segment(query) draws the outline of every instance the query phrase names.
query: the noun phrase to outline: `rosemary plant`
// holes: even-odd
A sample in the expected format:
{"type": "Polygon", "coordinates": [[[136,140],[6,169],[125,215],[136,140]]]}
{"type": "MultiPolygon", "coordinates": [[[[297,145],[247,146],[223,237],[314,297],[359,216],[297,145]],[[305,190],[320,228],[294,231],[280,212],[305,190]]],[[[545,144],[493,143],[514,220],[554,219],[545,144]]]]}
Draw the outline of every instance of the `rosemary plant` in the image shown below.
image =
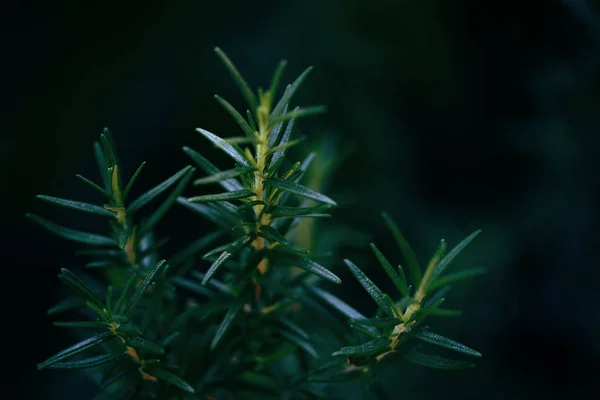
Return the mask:
{"type": "Polygon", "coordinates": [[[26,215],[52,233],[84,246],[77,253],[89,259],[82,274],[62,269],[58,277],[74,294],[49,310],[50,314],[75,318],[53,324],[86,333],[81,341],[38,364],[39,369],[82,369],[99,387],[98,399],[302,399],[331,398],[338,382],[366,378],[368,390],[378,392],[376,368],[407,361],[439,369],[461,369],[473,367],[472,361],[447,359],[421,352],[421,344],[435,345],[472,357],[481,357],[479,352],[428,330],[423,321],[428,317],[454,317],[461,312],[441,307],[450,283],[483,273],[480,269],[445,273],[452,261],[480,232],[474,232],[447,253],[444,240],[425,268],[421,268],[413,251],[390,216],[383,212],[383,220],[403,254],[406,268],[393,266],[374,244],[370,244],[375,258],[399,292],[393,295],[384,294],[351,260],[342,261],[379,306],[376,314],[369,319],[328,291],[327,286],[341,284],[341,279],[312,258],[309,250],[294,245],[292,233],[303,219],[328,217],[336,201],[301,184],[302,178],[316,154],[309,154],[302,162],[288,163],[287,150],[301,141],[291,136],[297,118],[322,112],[324,107],[291,108],[291,100],[311,70],[306,70],[277,97],[278,89],[285,62],[279,63],[268,89],[253,92],[226,55],[217,48],[216,52],[233,77],[249,107],[243,115],[218,95],[214,97],[240,126],[243,136],[224,139],[202,128],[195,129],[205,139],[227,154],[233,162],[230,169],[221,170],[191,147],[182,148],[196,167],[188,166],[131,201],[136,179],[144,168],[145,161],[130,178],[125,180],[112,135],[106,129],[94,147],[101,178],[100,184],[78,175],[103,200],[97,205],[43,195],[37,196],[46,202],[104,218],[108,222],[106,234],[89,233],[64,227],[34,214],[26,215]],[[211,221],[216,229],[167,257],[162,257],[165,239],[155,237],[155,227],[175,204],[211,221]],[[222,192],[183,196],[198,167],[207,174],[192,181],[195,186],[220,185],[222,192]],[[141,213],[160,197],[164,200],[150,213],[141,213]]]}

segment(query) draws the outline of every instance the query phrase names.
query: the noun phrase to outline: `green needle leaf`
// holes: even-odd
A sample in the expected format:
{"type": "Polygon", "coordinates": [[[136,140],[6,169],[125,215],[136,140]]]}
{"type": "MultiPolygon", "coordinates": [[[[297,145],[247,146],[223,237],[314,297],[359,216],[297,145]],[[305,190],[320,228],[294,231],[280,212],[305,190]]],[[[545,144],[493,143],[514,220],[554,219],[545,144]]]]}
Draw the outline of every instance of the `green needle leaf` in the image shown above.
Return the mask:
{"type": "Polygon", "coordinates": [[[106,322],[94,321],[87,321],[65,322],[60,322],[56,321],[58,322],[53,322],[53,325],[57,327],[76,328],[105,328],[108,326],[106,322]]]}
{"type": "Polygon", "coordinates": [[[233,321],[241,309],[243,305],[241,303],[236,306],[229,309],[225,315],[220,325],[217,330],[213,339],[210,346],[213,351],[222,339],[225,334],[229,329],[233,321]]]}
{"type": "Polygon", "coordinates": [[[99,246],[116,246],[115,240],[107,236],[90,233],[67,228],[47,220],[34,214],[28,213],[30,214],[26,214],[27,218],[31,219],[45,228],[49,231],[59,236],[69,240],[81,243],[99,246]]]}
{"type": "Polygon", "coordinates": [[[306,187],[301,185],[294,182],[286,181],[282,179],[278,178],[267,178],[264,182],[268,185],[282,190],[324,203],[334,206],[338,204],[328,197],[322,194],[316,192],[306,187]]]}
{"type": "Polygon", "coordinates": [[[409,297],[409,292],[407,284],[404,275],[398,275],[392,266],[387,259],[379,250],[375,245],[376,244],[371,243],[370,246],[375,255],[383,268],[402,295],[404,297],[409,297]]]}
{"type": "Polygon", "coordinates": [[[417,261],[416,256],[411,247],[400,231],[397,225],[394,221],[386,212],[382,212],[381,214],[388,228],[392,233],[406,261],[409,273],[409,274],[416,288],[420,285],[421,277],[421,269],[417,261]]]}
{"type": "Polygon", "coordinates": [[[126,199],[129,193],[146,164],[145,160],[138,168],[128,183],[123,193],[123,199],[126,199]]]}
{"type": "Polygon", "coordinates": [[[357,346],[350,346],[344,347],[337,351],[332,354],[332,356],[344,356],[349,357],[353,356],[362,357],[375,356],[387,351],[390,344],[391,340],[384,338],[378,338],[357,346]]]}
{"type": "Polygon", "coordinates": [[[274,73],[272,78],[270,87],[269,89],[270,99],[274,99],[276,95],[277,89],[279,85],[280,79],[287,62],[286,60],[281,60],[283,61],[280,61],[274,73]]]}
{"type": "Polygon", "coordinates": [[[98,191],[102,194],[107,198],[111,200],[112,200],[112,195],[107,191],[95,183],[81,175],[77,174],[76,177],[83,181],[85,183],[90,186],[94,189],[98,191]]]}
{"type": "Polygon", "coordinates": [[[273,118],[270,120],[271,126],[279,122],[289,120],[293,120],[293,119],[311,115],[325,113],[327,109],[325,106],[320,105],[316,106],[307,107],[303,108],[297,107],[292,111],[288,113],[283,114],[273,118]]]}
{"type": "Polygon", "coordinates": [[[241,128],[248,137],[254,139],[255,137],[255,129],[251,128],[251,127],[241,114],[229,103],[218,95],[214,95],[215,99],[221,104],[241,128]]]}
{"type": "Polygon", "coordinates": [[[210,132],[201,128],[196,128],[196,131],[200,133],[228,155],[239,164],[245,167],[250,167],[250,163],[248,161],[241,152],[237,150],[234,146],[226,142],[226,141],[210,132]]]}
{"type": "Polygon", "coordinates": [[[201,202],[207,202],[224,201],[241,199],[250,197],[256,194],[252,191],[247,189],[238,190],[222,193],[214,194],[210,194],[199,196],[192,197],[186,200],[190,202],[198,203],[201,202]]]}
{"type": "Polygon", "coordinates": [[[202,281],[202,286],[206,285],[222,265],[224,265],[232,256],[236,254],[249,244],[251,243],[254,238],[254,234],[250,234],[245,236],[238,239],[232,243],[227,248],[213,263],[207,272],[202,281]]]}
{"type": "Polygon", "coordinates": [[[396,314],[386,299],[384,294],[362,271],[354,264],[349,260],[345,259],[344,261],[352,273],[369,294],[375,301],[380,308],[385,311],[388,316],[393,318],[396,317],[396,314]]]}
{"type": "Polygon", "coordinates": [[[293,96],[312,69],[312,67],[308,67],[293,83],[286,88],[286,90],[271,113],[271,116],[277,117],[281,114],[284,107],[289,104],[293,96]]]}
{"type": "MultiPolygon", "coordinates": [[[[202,168],[208,175],[214,175],[222,172],[208,160],[204,157],[194,150],[184,145],[183,150],[200,168],[202,168]]],[[[225,190],[232,191],[244,189],[242,185],[235,179],[226,179],[228,180],[219,181],[219,183],[225,190]]]]}
{"type": "Polygon", "coordinates": [[[414,337],[425,342],[449,349],[454,351],[463,353],[472,356],[478,357],[482,357],[481,353],[457,342],[440,335],[430,332],[422,330],[413,330],[408,333],[414,337]]]}
{"type": "Polygon", "coordinates": [[[267,239],[272,242],[277,242],[287,244],[288,242],[286,238],[275,228],[269,225],[261,225],[259,234],[262,233],[266,234],[267,239]]]}
{"type": "Polygon", "coordinates": [[[432,282],[429,287],[432,290],[436,288],[444,286],[453,282],[474,277],[482,275],[488,271],[484,268],[474,268],[461,271],[441,277],[439,277],[432,282]]]}
{"type": "Polygon", "coordinates": [[[63,268],[58,276],[59,280],[60,280],[68,286],[77,294],[85,300],[91,302],[95,306],[101,310],[104,309],[104,305],[102,301],[97,297],[87,285],[74,274],[68,270],[63,268]]]}
{"type": "Polygon", "coordinates": [[[62,362],[58,362],[50,365],[44,368],[53,369],[80,369],[91,368],[106,364],[111,362],[115,360],[121,356],[120,354],[104,354],[84,359],[75,361],[62,362]]]}
{"type": "Polygon", "coordinates": [[[279,334],[292,343],[296,345],[301,349],[314,358],[318,358],[318,354],[316,350],[312,344],[307,340],[297,335],[285,330],[279,330],[279,334]]]}
{"type": "Polygon", "coordinates": [[[298,267],[310,272],[328,281],[337,284],[341,284],[342,280],[333,273],[317,263],[307,258],[284,251],[279,251],[275,247],[271,253],[275,261],[284,263],[285,264],[298,267]]]}
{"type": "Polygon", "coordinates": [[[64,199],[43,195],[39,195],[36,197],[52,204],[58,205],[62,207],[97,215],[111,217],[115,217],[117,214],[104,208],[92,204],[64,199]]]}
{"type": "Polygon", "coordinates": [[[166,264],[166,260],[162,260],[157,263],[155,267],[148,273],[132,295],[127,307],[124,312],[124,316],[128,319],[131,317],[139,301],[143,296],[147,289],[154,280],[156,276],[163,267],[168,269],[168,264],[166,264]]]}
{"type": "Polygon", "coordinates": [[[65,359],[69,357],[82,352],[98,345],[116,337],[112,332],[105,332],[82,341],[76,344],[65,349],[43,362],[38,364],[38,369],[41,369],[49,367],[53,364],[60,362],[65,359]]]}
{"type": "Polygon", "coordinates": [[[428,367],[437,369],[450,370],[460,370],[472,368],[476,365],[472,362],[453,360],[445,359],[438,356],[433,356],[424,354],[416,351],[412,351],[406,355],[405,359],[416,364],[428,367]]]}
{"type": "Polygon", "coordinates": [[[477,230],[464,239],[449,252],[439,263],[433,273],[433,277],[434,279],[442,273],[445,269],[462,250],[477,236],[481,233],[481,230],[477,230]]]}
{"type": "Polygon", "coordinates": [[[191,385],[181,378],[169,371],[157,367],[153,367],[150,371],[148,371],[151,375],[156,377],[161,380],[171,384],[187,392],[192,394],[196,393],[194,389],[191,385]]]}
{"type": "Polygon", "coordinates": [[[106,162],[106,158],[104,152],[100,143],[95,141],[94,145],[94,149],[96,161],[98,165],[100,174],[104,184],[106,191],[109,192],[110,190],[110,182],[108,174],[108,166],[106,162]]]}
{"type": "Polygon", "coordinates": [[[136,349],[138,349],[154,354],[164,354],[164,349],[159,345],[146,339],[138,337],[127,340],[127,345],[136,349]]]}
{"type": "Polygon", "coordinates": [[[258,103],[255,95],[247,83],[232,62],[220,48],[216,47],[214,50],[225,65],[229,71],[235,82],[241,91],[249,106],[251,110],[256,111],[258,107],[258,103]]]}
{"type": "Polygon", "coordinates": [[[433,308],[423,307],[419,309],[418,313],[425,316],[427,315],[447,317],[457,317],[462,315],[462,311],[458,310],[443,309],[437,308],[433,308]]]}
{"type": "Polygon", "coordinates": [[[332,306],[343,314],[349,318],[356,320],[366,320],[366,317],[343,301],[337,297],[330,293],[326,291],[316,287],[309,287],[311,291],[317,295],[326,302],[332,306]]]}
{"type": "Polygon", "coordinates": [[[185,174],[176,187],[169,196],[153,213],[142,225],[142,227],[140,231],[142,235],[147,232],[151,231],[154,226],[162,219],[175,203],[187,185],[193,175],[195,171],[195,168],[190,168],[185,174]]]}
{"type": "Polygon", "coordinates": [[[354,323],[378,328],[387,328],[394,327],[404,322],[398,318],[372,318],[370,319],[354,319],[350,322],[354,323]]]}
{"type": "Polygon", "coordinates": [[[153,200],[168,189],[173,185],[189,171],[193,167],[187,166],[160,184],[153,188],[148,191],[131,203],[127,209],[127,213],[132,214],[134,213],[151,201],[153,200]]]}
{"type": "Polygon", "coordinates": [[[228,170],[222,171],[210,176],[198,179],[194,181],[194,185],[210,184],[237,177],[245,174],[252,173],[256,169],[253,167],[238,167],[240,168],[235,168],[228,170]]]}

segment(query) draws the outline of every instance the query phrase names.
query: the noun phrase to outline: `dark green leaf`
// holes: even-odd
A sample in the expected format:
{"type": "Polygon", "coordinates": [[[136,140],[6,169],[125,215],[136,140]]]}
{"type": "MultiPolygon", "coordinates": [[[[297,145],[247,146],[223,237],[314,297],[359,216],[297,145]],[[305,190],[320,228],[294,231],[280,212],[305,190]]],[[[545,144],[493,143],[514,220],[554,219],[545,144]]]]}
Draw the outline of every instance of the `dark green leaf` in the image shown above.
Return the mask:
{"type": "Polygon", "coordinates": [[[159,345],[146,339],[139,337],[135,337],[127,340],[127,345],[136,349],[139,349],[150,353],[157,354],[164,354],[164,349],[159,345]]]}
{"type": "Polygon", "coordinates": [[[277,178],[265,178],[265,183],[270,186],[295,194],[321,202],[335,206],[337,203],[331,199],[326,196],[316,192],[306,187],[296,183],[277,178]]]}
{"type": "Polygon", "coordinates": [[[223,201],[241,199],[250,197],[256,194],[252,191],[247,189],[238,190],[216,194],[211,194],[199,196],[192,197],[188,199],[188,201],[197,203],[198,202],[208,202],[223,201]]]}
{"type": "Polygon", "coordinates": [[[110,386],[125,376],[132,372],[137,370],[139,367],[136,363],[121,370],[114,374],[112,374],[112,369],[106,373],[103,377],[102,382],[101,380],[99,389],[102,390],[110,386]]]}
{"type": "Polygon", "coordinates": [[[207,272],[202,282],[203,286],[207,284],[221,266],[225,264],[232,256],[236,254],[246,246],[251,243],[255,236],[251,234],[240,238],[235,241],[229,245],[225,251],[215,260],[207,272]]]}
{"type": "Polygon", "coordinates": [[[86,301],[90,302],[100,309],[104,309],[104,304],[82,280],[68,270],[63,268],[58,276],[59,280],[60,280],[67,285],[78,295],[86,301]]]}
{"type": "Polygon", "coordinates": [[[54,363],[44,368],[53,369],[80,369],[91,368],[106,364],[115,360],[121,356],[120,354],[104,354],[80,360],[74,361],[60,362],[54,363]]]}
{"type": "Polygon", "coordinates": [[[83,182],[87,184],[104,195],[106,197],[109,199],[112,199],[112,195],[107,191],[95,183],[81,175],[77,174],[76,177],[83,181],[83,182]]]}
{"type": "Polygon", "coordinates": [[[57,321],[52,324],[57,327],[78,328],[105,328],[108,326],[106,322],[96,321],[85,321],[67,322],[63,322],[57,321]]]}
{"type": "Polygon", "coordinates": [[[382,212],[381,214],[388,228],[391,232],[402,253],[407,265],[409,273],[415,287],[418,287],[421,281],[421,269],[418,263],[416,256],[407,240],[403,236],[394,220],[385,212],[382,212]]]}
{"type": "Polygon", "coordinates": [[[481,353],[459,343],[455,341],[434,333],[422,330],[413,330],[409,332],[411,336],[428,343],[432,344],[449,349],[454,351],[459,352],[472,356],[478,357],[482,357],[481,353]]]}
{"type": "Polygon", "coordinates": [[[241,175],[250,173],[256,170],[254,167],[239,167],[228,170],[222,171],[210,176],[203,178],[198,179],[194,181],[194,185],[200,185],[213,183],[237,177],[241,175]]]}
{"type": "Polygon", "coordinates": [[[352,273],[369,294],[375,301],[379,307],[385,311],[388,316],[394,318],[396,314],[393,308],[391,308],[389,304],[386,300],[384,294],[363,272],[354,264],[349,260],[345,259],[344,261],[349,268],[352,273]]]}
{"type": "Polygon", "coordinates": [[[277,89],[279,85],[280,79],[284,69],[287,63],[287,61],[283,60],[281,61],[280,61],[273,75],[270,86],[269,91],[270,99],[274,99],[276,95],[277,89]]]}
{"type": "Polygon", "coordinates": [[[189,291],[205,296],[210,297],[214,294],[211,291],[204,287],[194,281],[184,277],[174,277],[170,279],[174,284],[186,289],[191,290],[189,291]]]}
{"type": "Polygon", "coordinates": [[[210,205],[199,203],[193,203],[182,197],[178,197],[177,202],[180,204],[213,222],[223,229],[228,229],[239,221],[231,221],[223,217],[220,212],[210,205]]]}
{"type": "Polygon", "coordinates": [[[380,328],[387,328],[396,326],[404,322],[398,318],[378,318],[364,319],[360,319],[355,319],[351,321],[354,323],[373,327],[380,328]]]}
{"type": "Polygon", "coordinates": [[[194,388],[184,380],[171,372],[157,367],[152,367],[150,371],[148,371],[150,374],[160,379],[161,380],[171,384],[189,393],[194,394],[195,392],[194,388]]]}
{"type": "Polygon", "coordinates": [[[168,197],[151,215],[142,225],[141,231],[141,235],[152,230],[157,223],[163,218],[173,205],[186,187],[189,181],[193,175],[195,168],[190,168],[171,193],[168,197]]]}
{"type": "Polygon", "coordinates": [[[231,61],[220,48],[216,47],[214,50],[228,69],[235,82],[241,91],[249,106],[251,110],[256,111],[258,107],[258,103],[255,95],[239,72],[231,61]]]}
{"type": "Polygon", "coordinates": [[[178,266],[204,249],[211,244],[224,233],[221,231],[215,231],[203,236],[189,244],[177,254],[170,258],[169,263],[172,267],[178,266]]]}
{"type": "Polygon", "coordinates": [[[191,166],[187,166],[160,184],[153,188],[148,191],[131,203],[127,209],[127,213],[132,214],[167,190],[188,172],[192,168],[191,166]]]}
{"type": "Polygon", "coordinates": [[[134,337],[138,336],[142,334],[142,331],[136,326],[131,323],[127,323],[129,324],[120,325],[117,329],[117,331],[120,335],[124,335],[128,337],[134,337]]]}
{"type": "Polygon", "coordinates": [[[297,107],[292,111],[278,116],[271,119],[270,123],[274,125],[275,124],[282,121],[291,120],[302,117],[310,115],[318,114],[326,112],[326,106],[313,106],[309,107],[301,108],[297,107]]]}
{"type": "Polygon", "coordinates": [[[105,332],[82,341],[66,349],[65,349],[43,362],[38,364],[38,369],[41,369],[49,367],[53,364],[60,362],[65,359],[69,357],[82,352],[98,345],[116,337],[113,332],[105,332]]]}
{"type": "Polygon", "coordinates": [[[446,317],[456,317],[462,315],[462,311],[458,310],[443,309],[437,308],[433,308],[423,307],[419,309],[419,313],[422,315],[443,316],[446,317]]]}
{"type": "Polygon", "coordinates": [[[47,220],[34,214],[26,214],[26,217],[36,222],[51,232],[59,236],[69,240],[81,243],[100,246],[115,246],[116,244],[114,240],[107,236],[90,233],[67,228],[47,220]]]}
{"type": "MultiPolygon", "coordinates": [[[[209,175],[214,175],[222,172],[207,159],[194,150],[184,145],[183,150],[200,168],[201,168],[209,175]]],[[[227,180],[219,181],[219,184],[225,189],[229,191],[241,190],[244,187],[235,179],[229,179],[227,180]]]]}
{"type": "Polygon", "coordinates": [[[290,332],[285,330],[282,330],[278,332],[286,339],[297,346],[308,354],[315,358],[318,358],[318,354],[315,349],[313,345],[308,340],[290,332]]]}
{"type": "Polygon", "coordinates": [[[286,88],[286,90],[272,111],[271,115],[275,117],[280,115],[284,107],[289,103],[293,96],[312,69],[312,67],[308,67],[293,83],[286,88]]]}
{"type": "Polygon", "coordinates": [[[271,253],[275,261],[284,263],[291,266],[295,266],[301,268],[333,283],[338,284],[342,283],[341,279],[334,274],[333,273],[317,263],[307,258],[285,251],[279,251],[275,247],[271,253]]]}
{"type": "Polygon", "coordinates": [[[96,161],[98,165],[100,174],[107,192],[111,191],[110,186],[110,181],[108,175],[108,166],[106,162],[106,158],[102,149],[102,147],[99,142],[94,142],[94,149],[96,161]]]}
{"type": "Polygon", "coordinates": [[[445,269],[453,260],[475,237],[481,233],[481,230],[477,230],[464,239],[449,252],[439,263],[435,269],[433,273],[433,277],[434,279],[442,273],[443,273],[445,269]]]}
{"type": "Polygon", "coordinates": [[[123,193],[123,199],[126,199],[136,181],[146,164],[146,162],[145,161],[141,163],[141,164],[136,171],[129,181],[123,193]]]}
{"type": "Polygon", "coordinates": [[[308,215],[313,214],[318,214],[333,208],[329,205],[322,205],[314,207],[290,207],[277,205],[273,207],[269,207],[266,213],[271,214],[274,218],[281,217],[296,217],[308,215]]]}
{"type": "Polygon", "coordinates": [[[103,129],[103,134],[100,135],[102,145],[108,168],[118,165],[118,159],[116,151],[116,147],[110,131],[106,128],[103,129]]]}
{"type": "Polygon", "coordinates": [[[258,129],[251,112],[249,111],[251,110],[246,110],[246,113],[248,118],[248,122],[251,127],[254,131],[257,131],[258,129]]]}
{"type": "Polygon", "coordinates": [[[51,316],[78,308],[84,306],[85,302],[81,298],[77,297],[70,297],[61,301],[47,310],[47,314],[51,316]]]}
{"type": "Polygon", "coordinates": [[[123,308],[127,294],[134,288],[136,283],[140,279],[134,271],[130,276],[121,292],[119,297],[115,306],[115,312],[120,313],[123,308]]]}
{"type": "Polygon", "coordinates": [[[284,317],[280,317],[279,319],[278,317],[278,322],[290,331],[299,336],[305,339],[309,339],[309,336],[307,332],[302,329],[292,321],[284,317]]]}
{"type": "Polygon", "coordinates": [[[316,287],[309,286],[310,290],[316,294],[325,301],[343,314],[352,319],[366,319],[366,317],[334,295],[326,291],[316,287]]]}
{"type": "Polygon", "coordinates": [[[166,264],[166,260],[162,260],[148,273],[143,280],[139,285],[131,297],[127,307],[124,312],[125,318],[130,318],[134,311],[139,301],[143,296],[147,289],[154,280],[156,276],[163,267],[168,269],[168,265],[166,264]]]}
{"type": "MultiPolygon", "coordinates": [[[[300,137],[293,140],[286,141],[284,144],[283,142],[283,138],[281,143],[276,146],[271,148],[267,151],[267,155],[273,154],[272,160],[276,163],[280,158],[284,156],[286,150],[304,141],[306,139],[305,135],[300,137]]],[[[289,181],[293,181],[297,180],[293,177],[290,177],[289,181]]],[[[288,123],[288,129],[291,125],[291,120],[289,125],[288,123]]],[[[286,128],[286,134],[288,131],[286,128]]]]}
{"type": "Polygon", "coordinates": [[[210,132],[201,128],[196,128],[196,131],[201,134],[209,140],[216,146],[227,154],[240,165],[246,167],[251,167],[248,161],[242,153],[231,144],[227,143],[225,140],[210,132]]]}
{"type": "Polygon", "coordinates": [[[340,355],[348,357],[356,356],[357,357],[375,356],[387,351],[390,344],[391,340],[384,338],[378,338],[380,339],[375,339],[360,345],[344,347],[337,351],[332,354],[332,356],[338,356],[340,355]]]}
{"type": "Polygon", "coordinates": [[[299,255],[306,255],[310,254],[310,250],[294,246],[284,243],[279,242],[274,248],[275,250],[280,251],[288,252],[299,255]]]}
{"type": "Polygon", "coordinates": [[[275,228],[269,225],[261,225],[260,228],[260,232],[266,234],[268,240],[275,243],[278,242],[286,244],[288,243],[287,239],[275,228]]]}
{"type": "Polygon", "coordinates": [[[233,307],[229,308],[215,334],[210,346],[212,350],[214,350],[230,327],[235,318],[241,309],[243,305],[241,303],[233,307]]]}
{"type": "Polygon", "coordinates": [[[438,356],[433,356],[424,354],[416,351],[412,351],[406,355],[405,359],[416,364],[428,367],[437,369],[450,370],[460,370],[472,368],[476,365],[472,363],[464,361],[454,360],[445,359],[438,356]]]}
{"type": "Polygon", "coordinates": [[[376,244],[371,243],[370,246],[375,255],[383,268],[394,284],[400,292],[404,297],[409,297],[409,292],[408,287],[404,275],[398,275],[392,266],[387,259],[379,250],[375,245],[376,244]]]}
{"type": "Polygon", "coordinates": [[[104,208],[91,204],[75,201],[53,197],[44,195],[38,195],[37,198],[45,201],[59,206],[97,215],[110,217],[114,217],[117,215],[115,213],[104,208]]]}
{"type": "MultiPolygon", "coordinates": [[[[279,131],[277,132],[277,136],[274,143],[269,146],[270,150],[270,153],[274,153],[273,154],[271,161],[272,164],[276,164],[285,155],[285,151],[290,145],[290,140],[295,120],[291,119],[287,124],[286,128],[283,134],[279,140],[279,131]]],[[[276,128],[281,128],[284,122],[282,121],[276,125],[276,128]]],[[[287,109],[287,106],[283,111],[284,113],[287,109]]]]}
{"type": "Polygon", "coordinates": [[[255,138],[255,129],[253,129],[239,112],[229,103],[218,95],[214,95],[215,99],[220,103],[236,122],[244,132],[249,138],[255,138]]]}
{"type": "Polygon", "coordinates": [[[444,286],[448,284],[456,281],[470,278],[482,275],[486,273],[486,268],[474,268],[472,269],[464,270],[435,279],[428,287],[433,290],[433,289],[444,286]]]}

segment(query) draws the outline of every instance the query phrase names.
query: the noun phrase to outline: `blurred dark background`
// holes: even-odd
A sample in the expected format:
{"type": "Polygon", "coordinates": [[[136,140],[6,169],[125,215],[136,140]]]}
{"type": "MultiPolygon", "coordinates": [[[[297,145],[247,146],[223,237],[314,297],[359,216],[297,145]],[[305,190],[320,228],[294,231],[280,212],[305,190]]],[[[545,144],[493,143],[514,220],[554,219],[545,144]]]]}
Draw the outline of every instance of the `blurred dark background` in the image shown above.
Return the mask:
{"type": "MultiPolygon", "coordinates": [[[[0,6],[2,115],[0,119],[2,240],[0,244],[2,279],[3,376],[0,393],[4,399],[89,398],[89,385],[67,373],[35,372],[36,363],[71,343],[68,333],[53,327],[44,311],[63,296],[56,275],[60,267],[79,267],[74,245],[53,237],[24,219],[30,210],[79,229],[94,230],[99,222],[35,201],[36,193],[89,201],[99,200],[75,178],[76,172],[97,179],[91,146],[106,125],[114,132],[128,175],[144,160],[149,162],[137,188],[149,188],[188,163],[180,147],[186,144],[220,158],[193,130],[199,126],[228,137],[239,133],[212,96],[216,92],[241,107],[240,95],[212,50],[215,45],[224,48],[253,86],[266,85],[279,58],[289,61],[284,81],[289,82],[309,64],[316,67],[296,99],[299,105],[326,104],[329,113],[299,122],[299,130],[309,136],[303,150],[318,146],[327,136],[335,153],[346,155],[333,173],[326,192],[343,204],[328,228],[349,227],[357,232],[356,243],[343,243],[344,256],[354,258],[377,282],[377,269],[369,267],[368,240],[373,240],[396,261],[399,257],[378,215],[385,208],[398,222],[422,260],[427,259],[442,236],[452,245],[478,227],[484,232],[459,260],[464,265],[484,265],[491,271],[485,277],[456,287],[447,304],[465,309],[464,317],[447,322],[438,330],[479,350],[485,355],[475,370],[458,373],[436,372],[409,365],[388,371],[385,388],[399,399],[522,399],[573,399],[597,392],[600,386],[592,372],[600,363],[597,238],[600,181],[597,166],[600,142],[600,8],[597,2],[578,0],[482,1],[410,0],[315,0],[293,1],[70,2],[58,1],[3,1],[0,6]]],[[[210,228],[178,208],[160,228],[173,237],[200,234],[210,228]]],[[[338,263],[335,269],[346,281],[341,293],[357,308],[373,309],[366,296],[338,263]]]]}

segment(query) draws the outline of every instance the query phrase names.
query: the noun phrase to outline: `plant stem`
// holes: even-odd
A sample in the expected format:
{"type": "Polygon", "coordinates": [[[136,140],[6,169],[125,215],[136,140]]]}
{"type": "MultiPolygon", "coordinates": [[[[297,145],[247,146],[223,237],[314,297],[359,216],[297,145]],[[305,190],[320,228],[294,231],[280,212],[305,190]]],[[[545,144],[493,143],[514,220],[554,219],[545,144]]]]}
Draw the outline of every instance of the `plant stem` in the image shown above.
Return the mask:
{"type": "MultiPolygon", "coordinates": [[[[263,200],[264,189],[263,174],[266,164],[267,153],[269,149],[268,146],[268,140],[270,131],[268,122],[269,120],[269,106],[261,98],[261,104],[257,109],[259,130],[258,135],[258,142],[256,145],[256,155],[257,171],[255,171],[254,190],[256,195],[255,200],[263,200]]],[[[267,214],[261,212],[265,205],[257,205],[253,208],[257,216],[261,215],[257,225],[268,225],[270,221],[267,214]]],[[[254,246],[257,251],[262,250],[265,246],[265,238],[258,236],[254,241],[254,246]]],[[[260,274],[266,273],[268,266],[268,261],[265,257],[258,265],[257,268],[260,274]]]]}

